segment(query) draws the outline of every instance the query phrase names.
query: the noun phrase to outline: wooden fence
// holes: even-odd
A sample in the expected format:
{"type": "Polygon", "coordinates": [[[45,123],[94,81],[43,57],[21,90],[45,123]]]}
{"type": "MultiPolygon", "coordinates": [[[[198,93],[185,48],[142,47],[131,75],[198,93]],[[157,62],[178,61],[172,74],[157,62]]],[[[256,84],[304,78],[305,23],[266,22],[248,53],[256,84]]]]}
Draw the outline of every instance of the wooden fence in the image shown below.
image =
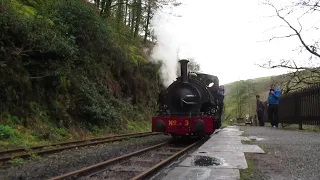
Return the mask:
{"type": "MultiPolygon", "coordinates": [[[[320,84],[317,84],[310,87],[294,92],[283,95],[280,97],[279,110],[278,114],[279,116],[279,123],[294,124],[299,124],[299,129],[302,129],[302,125],[320,125],[320,84]]],[[[267,121],[269,119],[264,119],[267,121]]]]}

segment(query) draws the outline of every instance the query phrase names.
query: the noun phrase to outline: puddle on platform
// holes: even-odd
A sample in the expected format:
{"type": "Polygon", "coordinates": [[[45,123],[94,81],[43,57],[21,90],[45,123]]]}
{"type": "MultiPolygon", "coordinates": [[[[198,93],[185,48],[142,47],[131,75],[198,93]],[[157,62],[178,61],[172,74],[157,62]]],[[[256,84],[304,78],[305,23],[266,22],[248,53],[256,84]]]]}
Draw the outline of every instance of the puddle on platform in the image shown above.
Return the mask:
{"type": "Polygon", "coordinates": [[[203,156],[196,156],[194,159],[194,165],[197,166],[217,166],[222,164],[222,162],[218,159],[213,157],[203,156]]]}

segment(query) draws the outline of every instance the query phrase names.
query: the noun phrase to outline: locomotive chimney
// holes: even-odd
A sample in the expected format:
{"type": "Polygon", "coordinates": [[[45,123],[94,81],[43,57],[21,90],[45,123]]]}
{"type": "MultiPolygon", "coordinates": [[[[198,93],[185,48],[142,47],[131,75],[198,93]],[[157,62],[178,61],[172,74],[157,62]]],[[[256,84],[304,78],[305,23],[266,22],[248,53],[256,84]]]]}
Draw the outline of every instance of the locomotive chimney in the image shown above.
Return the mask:
{"type": "Polygon", "coordinates": [[[181,66],[181,82],[186,83],[188,82],[188,78],[187,65],[189,61],[184,59],[179,61],[181,66]]]}

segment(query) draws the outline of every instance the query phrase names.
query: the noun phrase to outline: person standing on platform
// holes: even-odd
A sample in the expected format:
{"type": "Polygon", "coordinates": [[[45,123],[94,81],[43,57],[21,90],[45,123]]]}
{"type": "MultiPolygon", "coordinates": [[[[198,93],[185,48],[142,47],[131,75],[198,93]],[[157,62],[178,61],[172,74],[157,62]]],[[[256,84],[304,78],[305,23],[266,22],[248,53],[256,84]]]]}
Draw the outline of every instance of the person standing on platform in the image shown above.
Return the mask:
{"type": "Polygon", "coordinates": [[[222,117],[224,105],[225,89],[226,88],[222,85],[219,86],[218,95],[218,99],[219,105],[218,103],[219,109],[219,123],[218,127],[220,128],[222,124],[222,117]]]}
{"type": "Polygon", "coordinates": [[[223,104],[224,100],[225,94],[225,88],[222,84],[220,87],[219,85],[218,95],[220,104],[220,108],[221,114],[222,114],[224,102],[223,104]]]}
{"type": "Polygon", "coordinates": [[[275,128],[278,128],[279,119],[278,116],[278,110],[279,102],[281,94],[281,93],[280,89],[275,87],[275,84],[272,84],[270,87],[270,89],[268,97],[268,118],[271,123],[271,126],[275,128]]]}
{"type": "Polygon", "coordinates": [[[259,123],[259,126],[263,126],[265,125],[264,122],[264,117],[265,107],[264,103],[260,100],[260,96],[258,95],[256,95],[256,110],[259,123]]]}

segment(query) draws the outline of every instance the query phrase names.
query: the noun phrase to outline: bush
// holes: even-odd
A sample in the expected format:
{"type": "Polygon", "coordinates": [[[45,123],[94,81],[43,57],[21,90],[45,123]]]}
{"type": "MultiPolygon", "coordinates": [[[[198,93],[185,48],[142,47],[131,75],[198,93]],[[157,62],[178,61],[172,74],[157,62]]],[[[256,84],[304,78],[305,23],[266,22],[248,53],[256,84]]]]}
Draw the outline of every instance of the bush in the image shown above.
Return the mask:
{"type": "Polygon", "coordinates": [[[13,134],[14,132],[12,128],[10,126],[6,125],[0,125],[0,139],[6,139],[10,138],[13,134]]]}

